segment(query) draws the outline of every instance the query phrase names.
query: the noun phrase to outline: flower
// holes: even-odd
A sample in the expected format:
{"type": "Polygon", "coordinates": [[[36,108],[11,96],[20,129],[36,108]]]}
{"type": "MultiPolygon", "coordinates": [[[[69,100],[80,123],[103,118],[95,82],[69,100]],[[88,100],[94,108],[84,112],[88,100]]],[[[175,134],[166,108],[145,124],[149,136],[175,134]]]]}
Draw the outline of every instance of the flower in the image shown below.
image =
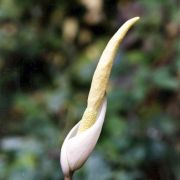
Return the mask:
{"type": "Polygon", "coordinates": [[[74,126],[65,139],[61,149],[61,159],[60,159],[63,172],[66,179],[71,179],[72,173],[83,165],[93,150],[96,144],[100,134],[104,121],[106,110],[107,102],[105,93],[106,93],[107,86],[114,59],[118,48],[121,42],[128,31],[135,22],[139,20],[139,17],[136,17],[129,20],[123,24],[110,40],[107,45],[102,54],[94,74],[93,77],[87,103],[87,107],[82,117],[81,121],[74,126]]]}
{"type": "Polygon", "coordinates": [[[106,98],[104,98],[103,103],[96,121],[93,125],[93,126],[89,128],[85,131],[77,135],[76,136],[80,123],[80,122],[76,124],[68,134],[63,143],[61,151],[61,166],[65,177],[69,177],[70,178],[73,172],[81,167],[85,162],[93,150],[96,144],[100,134],[104,121],[106,110],[107,102],[106,98]]]}

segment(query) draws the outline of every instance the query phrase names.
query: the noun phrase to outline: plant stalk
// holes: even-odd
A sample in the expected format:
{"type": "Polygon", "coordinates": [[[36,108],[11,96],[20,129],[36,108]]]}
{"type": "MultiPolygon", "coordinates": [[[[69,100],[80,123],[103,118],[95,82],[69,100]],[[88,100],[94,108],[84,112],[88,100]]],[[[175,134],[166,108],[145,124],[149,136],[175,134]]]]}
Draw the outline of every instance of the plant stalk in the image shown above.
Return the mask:
{"type": "Polygon", "coordinates": [[[70,175],[71,176],[66,176],[65,175],[64,180],[72,180],[72,176],[70,175]]]}

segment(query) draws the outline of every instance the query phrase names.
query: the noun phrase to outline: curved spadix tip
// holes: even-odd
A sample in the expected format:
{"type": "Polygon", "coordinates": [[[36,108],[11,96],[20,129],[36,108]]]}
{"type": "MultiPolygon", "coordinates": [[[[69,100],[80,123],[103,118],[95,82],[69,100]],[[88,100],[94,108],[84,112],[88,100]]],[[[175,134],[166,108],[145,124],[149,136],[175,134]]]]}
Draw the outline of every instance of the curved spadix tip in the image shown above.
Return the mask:
{"type": "Polygon", "coordinates": [[[136,23],[140,18],[141,17],[136,17],[132,18],[126,21],[124,24],[125,25],[129,26],[129,27],[136,23]]]}
{"type": "Polygon", "coordinates": [[[132,18],[127,21],[128,22],[132,22],[132,24],[133,24],[141,18],[138,16],[133,18],[132,18]]]}
{"type": "Polygon", "coordinates": [[[136,21],[140,19],[140,17],[139,16],[129,19],[132,20],[136,21]]]}

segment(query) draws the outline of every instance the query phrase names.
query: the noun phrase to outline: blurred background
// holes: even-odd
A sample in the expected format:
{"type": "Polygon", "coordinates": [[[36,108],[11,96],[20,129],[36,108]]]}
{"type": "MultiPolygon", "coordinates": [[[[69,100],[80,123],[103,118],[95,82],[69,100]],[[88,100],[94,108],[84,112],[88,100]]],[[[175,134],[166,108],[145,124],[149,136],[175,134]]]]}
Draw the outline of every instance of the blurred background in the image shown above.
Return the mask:
{"type": "Polygon", "coordinates": [[[179,87],[180,77],[180,38],[179,34],[180,10],[179,0],[153,0],[149,1],[141,0],[137,1],[129,0],[24,0],[0,0],[0,7],[0,180],[7,180],[58,180],[63,178],[59,163],[59,152],[63,140],[71,128],[79,121],[86,106],[86,101],[92,76],[100,56],[108,40],[125,21],[135,16],[140,16],[141,20],[133,27],[124,40],[119,50],[114,64],[108,89],[108,106],[106,119],[101,136],[94,152],[82,169],[75,174],[74,180],[180,180],[180,91],[179,87]]]}

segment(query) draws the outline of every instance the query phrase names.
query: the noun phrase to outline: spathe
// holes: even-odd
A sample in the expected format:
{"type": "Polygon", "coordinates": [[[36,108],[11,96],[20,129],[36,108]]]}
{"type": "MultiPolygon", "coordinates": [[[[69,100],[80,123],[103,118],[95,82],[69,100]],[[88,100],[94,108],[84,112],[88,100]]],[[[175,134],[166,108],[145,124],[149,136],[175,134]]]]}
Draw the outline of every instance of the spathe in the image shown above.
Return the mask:
{"type": "Polygon", "coordinates": [[[76,135],[78,130],[79,124],[80,122],[75,125],[71,130],[65,139],[61,149],[61,159],[60,159],[62,170],[64,174],[67,179],[70,178],[73,172],[78,169],[83,165],[90,155],[94,148],[97,142],[101,132],[104,121],[105,116],[106,112],[107,102],[106,96],[104,99],[97,118],[95,123],[88,129],[80,134],[76,135]]]}
{"type": "Polygon", "coordinates": [[[66,179],[71,179],[73,172],[81,167],[87,159],[94,148],[100,135],[106,111],[106,99],[105,94],[107,87],[110,74],[115,56],[118,48],[124,37],[128,31],[139,19],[139,17],[135,17],[125,22],[113,36],[108,43],[103,52],[100,59],[95,71],[92,81],[90,91],[88,96],[87,107],[84,113],[80,122],[76,125],[72,129],[67,136],[63,144],[61,151],[61,163],[62,169],[66,179]]]}

